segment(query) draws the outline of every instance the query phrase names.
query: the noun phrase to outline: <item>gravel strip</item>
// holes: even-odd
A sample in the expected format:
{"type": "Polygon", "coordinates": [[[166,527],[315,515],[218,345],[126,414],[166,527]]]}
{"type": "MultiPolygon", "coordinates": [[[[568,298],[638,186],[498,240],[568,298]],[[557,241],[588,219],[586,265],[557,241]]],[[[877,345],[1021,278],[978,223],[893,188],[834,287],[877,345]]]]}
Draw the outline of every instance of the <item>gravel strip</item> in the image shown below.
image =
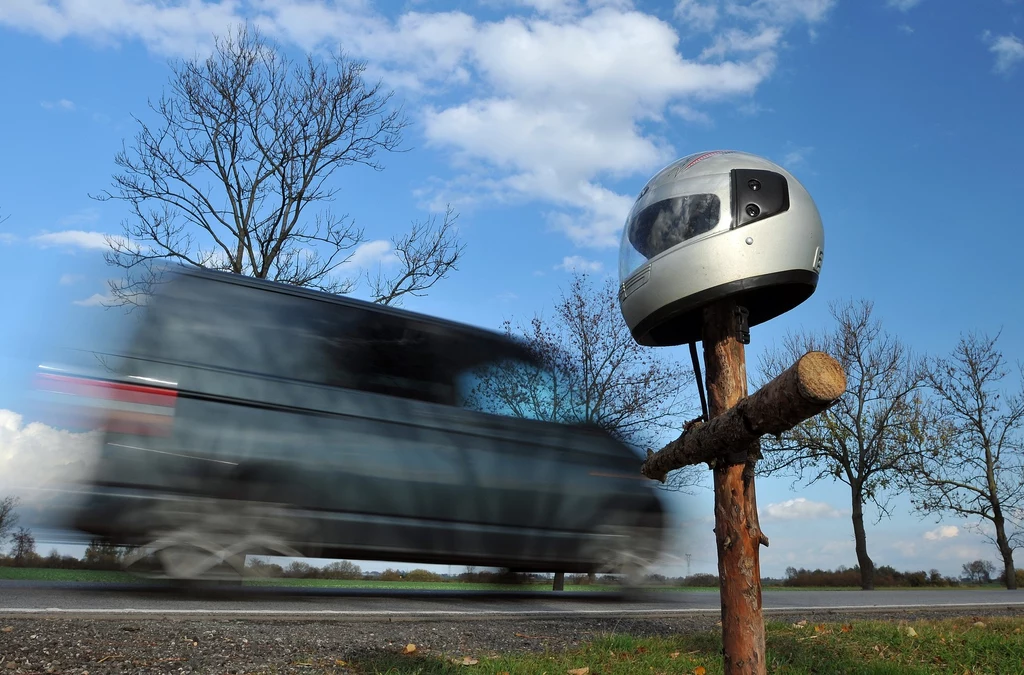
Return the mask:
{"type": "MultiPolygon", "coordinates": [[[[501,653],[571,649],[598,636],[611,633],[653,636],[720,630],[715,614],[697,614],[667,618],[645,618],[634,616],[619,618],[570,617],[557,619],[342,621],[289,619],[285,620],[136,618],[0,618],[0,675],[27,673],[69,673],[95,675],[106,673],[233,673],[318,672],[353,673],[345,664],[384,651],[398,652],[409,642],[417,645],[418,653],[483,656],[501,653]]],[[[829,622],[869,619],[905,620],[967,616],[1024,616],[1024,610],[991,608],[982,611],[918,610],[903,612],[870,612],[766,613],[766,620],[829,622]]]]}

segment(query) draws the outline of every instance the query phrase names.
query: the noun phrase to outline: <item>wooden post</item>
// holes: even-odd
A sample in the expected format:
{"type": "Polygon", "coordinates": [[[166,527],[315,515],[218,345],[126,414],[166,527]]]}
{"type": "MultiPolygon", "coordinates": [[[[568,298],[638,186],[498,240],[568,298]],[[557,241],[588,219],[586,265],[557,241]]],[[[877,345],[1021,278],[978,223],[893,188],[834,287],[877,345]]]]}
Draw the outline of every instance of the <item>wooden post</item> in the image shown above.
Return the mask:
{"type": "Polygon", "coordinates": [[[760,456],[759,438],[765,434],[780,434],[824,411],[844,394],[847,382],[841,364],[824,352],[809,352],[748,398],[744,348],[738,338],[739,326],[736,302],[726,299],[704,310],[703,338],[710,420],[686,427],[680,436],[657,452],[649,451],[640,471],[649,478],[665,482],[669,471],[706,462],[713,470],[715,501],[716,540],[718,549],[723,635],[724,673],[731,675],[766,673],[764,628],[761,601],[759,544],[769,545],[759,526],[755,496],[754,467],[760,456]]]}
{"type": "Polygon", "coordinates": [[[564,591],[564,572],[555,572],[554,574],[552,591],[564,591]]]}
{"type": "MultiPolygon", "coordinates": [[[[766,674],[765,637],[762,607],[759,550],[762,539],[757,513],[754,483],[754,465],[759,455],[759,441],[754,440],[741,447],[732,448],[731,453],[716,461],[713,472],[715,501],[715,529],[718,552],[723,639],[724,673],[728,675],[766,674]]],[[[703,339],[709,414],[711,420],[734,407],[748,394],[744,346],[738,339],[737,304],[728,299],[704,309],[703,339]]]]}

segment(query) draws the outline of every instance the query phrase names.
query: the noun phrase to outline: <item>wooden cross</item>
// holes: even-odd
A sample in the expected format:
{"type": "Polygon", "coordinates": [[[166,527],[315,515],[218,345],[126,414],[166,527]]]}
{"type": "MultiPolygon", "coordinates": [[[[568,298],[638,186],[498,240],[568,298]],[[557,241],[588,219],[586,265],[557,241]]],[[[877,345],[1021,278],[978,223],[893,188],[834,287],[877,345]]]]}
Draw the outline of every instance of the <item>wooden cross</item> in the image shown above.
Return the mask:
{"type": "Polygon", "coordinates": [[[748,398],[745,356],[735,300],[726,299],[704,309],[702,333],[710,420],[685,432],[656,453],[649,451],[641,470],[645,476],[664,482],[667,472],[686,466],[707,463],[714,473],[715,517],[722,615],[724,671],[727,675],[766,674],[764,625],[762,613],[759,546],[769,541],[760,529],[755,498],[754,467],[760,456],[760,437],[767,434],[777,435],[820,413],[837,401],[846,389],[846,377],[839,363],[823,352],[811,352],[748,398]]]}

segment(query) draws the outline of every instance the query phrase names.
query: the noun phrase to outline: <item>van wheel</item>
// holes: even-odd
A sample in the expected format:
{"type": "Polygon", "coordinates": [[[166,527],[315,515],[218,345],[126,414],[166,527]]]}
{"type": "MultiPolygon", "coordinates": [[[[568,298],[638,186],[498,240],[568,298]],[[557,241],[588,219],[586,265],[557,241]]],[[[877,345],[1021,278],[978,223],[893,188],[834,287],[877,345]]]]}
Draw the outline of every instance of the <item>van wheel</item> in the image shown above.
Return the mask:
{"type": "Polygon", "coordinates": [[[662,533],[655,514],[644,514],[637,518],[614,517],[597,528],[597,535],[592,558],[595,564],[593,575],[617,575],[626,591],[635,591],[644,583],[647,573],[660,556],[662,533]]]}
{"type": "Polygon", "coordinates": [[[244,574],[244,563],[246,554],[279,555],[297,557],[304,555],[289,545],[291,534],[298,525],[286,508],[270,504],[258,504],[233,500],[190,499],[186,500],[169,500],[152,514],[153,518],[146,542],[123,560],[125,569],[140,576],[183,582],[212,582],[241,584],[244,574]]]}

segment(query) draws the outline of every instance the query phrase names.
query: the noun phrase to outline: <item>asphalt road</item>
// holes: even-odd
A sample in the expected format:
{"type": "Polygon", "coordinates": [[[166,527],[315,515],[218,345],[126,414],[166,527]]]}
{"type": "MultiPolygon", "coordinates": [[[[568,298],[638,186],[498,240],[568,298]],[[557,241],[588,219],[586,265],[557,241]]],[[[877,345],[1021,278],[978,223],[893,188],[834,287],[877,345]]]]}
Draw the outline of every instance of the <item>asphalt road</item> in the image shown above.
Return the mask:
{"type": "MultiPolygon", "coordinates": [[[[658,591],[633,598],[607,592],[561,592],[386,591],[365,589],[277,588],[207,589],[185,593],[164,587],[129,584],[63,583],[0,581],[0,617],[87,616],[92,618],[157,617],[269,617],[313,619],[385,619],[396,620],[566,616],[621,617],[632,615],[648,617],[716,613],[720,610],[718,592],[701,591],[685,592],[658,591]]],[[[1024,611],[1024,591],[980,590],[767,591],[763,593],[764,612],[825,611],[839,613],[889,612],[902,609],[993,610],[1024,611]]]]}

